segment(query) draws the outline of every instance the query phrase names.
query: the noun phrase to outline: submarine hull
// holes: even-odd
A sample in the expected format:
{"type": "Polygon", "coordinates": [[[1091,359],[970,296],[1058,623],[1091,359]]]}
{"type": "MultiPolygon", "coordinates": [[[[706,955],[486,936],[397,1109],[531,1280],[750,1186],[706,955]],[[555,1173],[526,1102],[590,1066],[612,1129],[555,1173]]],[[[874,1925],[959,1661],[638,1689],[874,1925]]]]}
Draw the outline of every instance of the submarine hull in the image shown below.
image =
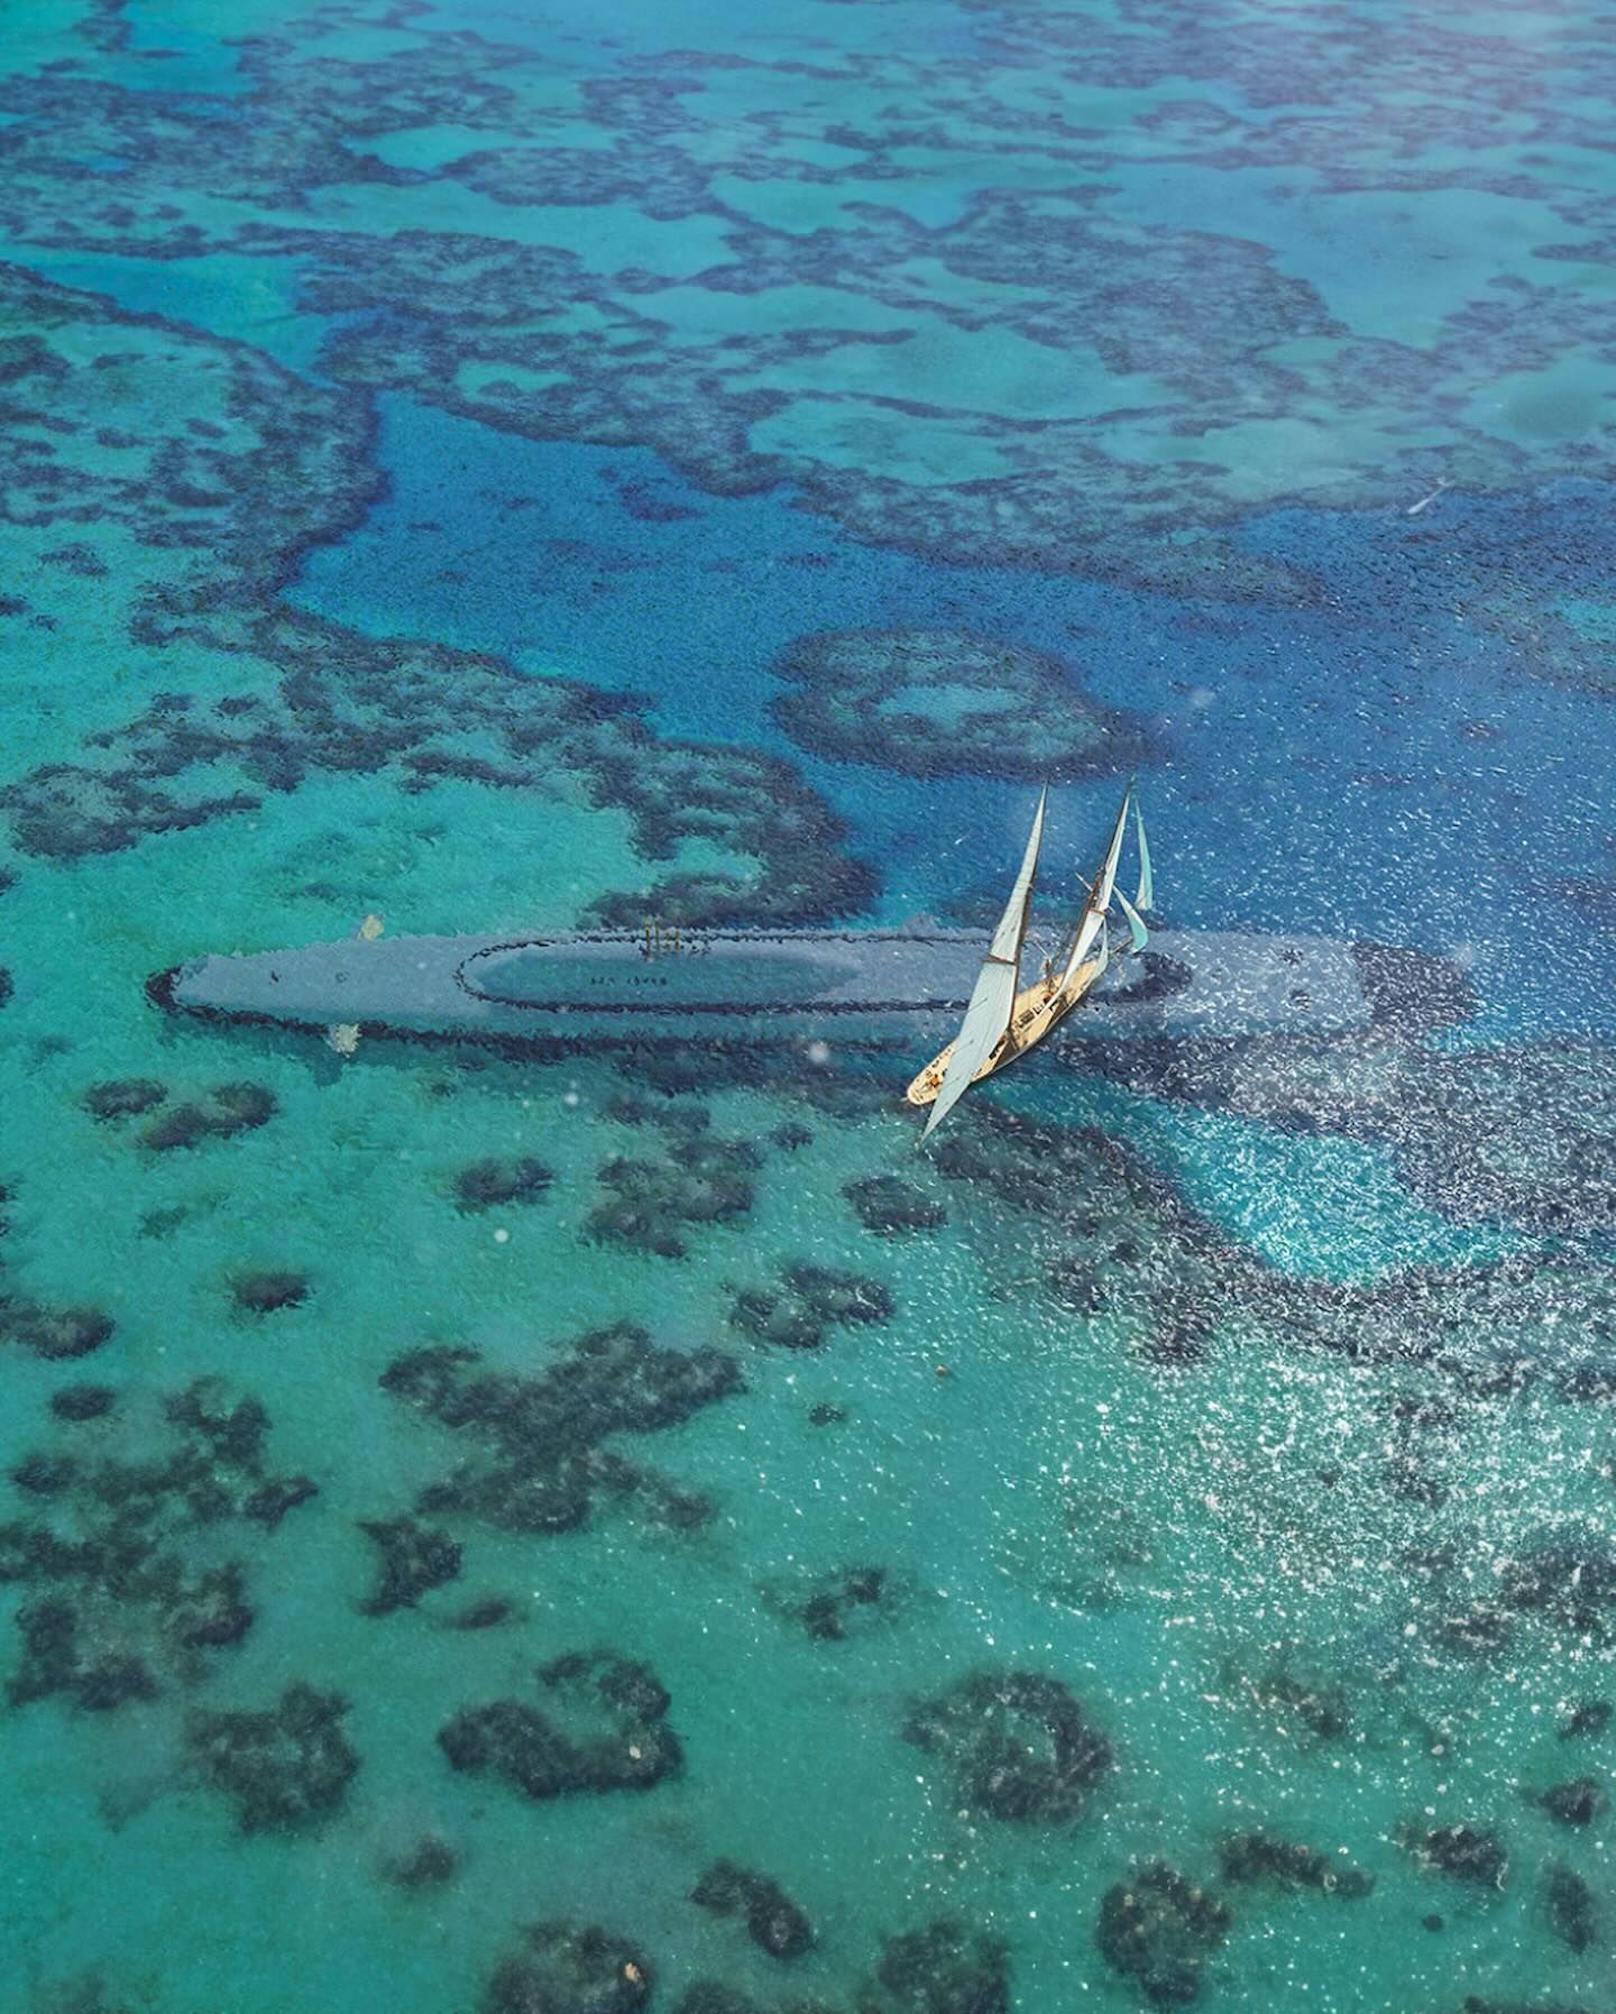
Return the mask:
{"type": "MultiPolygon", "coordinates": [[[[550,1048],[652,1041],[823,1041],[883,1046],[944,1039],[958,1027],[984,950],[977,931],[709,932],[651,946],[635,933],[377,938],[198,958],[156,975],[147,988],[154,1003],[177,1014],[322,1031],[352,1025],[370,1034],[550,1048]]],[[[1353,945],[1315,937],[1162,930],[1141,958],[1117,961],[1056,1038],[1345,1033],[1377,1018],[1353,945]]]]}

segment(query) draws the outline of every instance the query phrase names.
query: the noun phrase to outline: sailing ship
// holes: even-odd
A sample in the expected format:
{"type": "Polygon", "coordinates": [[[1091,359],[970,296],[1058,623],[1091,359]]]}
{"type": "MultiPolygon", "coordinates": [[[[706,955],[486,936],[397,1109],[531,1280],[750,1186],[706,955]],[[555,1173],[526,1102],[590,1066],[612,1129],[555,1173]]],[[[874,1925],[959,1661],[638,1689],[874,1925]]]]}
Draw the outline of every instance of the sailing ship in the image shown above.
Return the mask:
{"type": "Polygon", "coordinates": [[[1052,960],[1033,986],[1020,988],[1020,970],[1043,839],[1048,790],[1041,793],[1021,866],[977,977],[959,1034],[911,1082],[905,1095],[911,1104],[931,1107],[922,1138],[929,1137],[971,1085],[1009,1065],[1045,1039],[1102,978],[1113,956],[1143,952],[1150,938],[1144,918],[1154,904],[1153,874],[1147,836],[1133,783],[1125,792],[1104,853],[1057,971],[1052,960]],[[1132,902],[1116,885],[1131,810],[1139,855],[1138,889],[1132,902]],[[1109,923],[1114,900],[1126,921],[1128,936],[1113,948],[1109,923]]]}

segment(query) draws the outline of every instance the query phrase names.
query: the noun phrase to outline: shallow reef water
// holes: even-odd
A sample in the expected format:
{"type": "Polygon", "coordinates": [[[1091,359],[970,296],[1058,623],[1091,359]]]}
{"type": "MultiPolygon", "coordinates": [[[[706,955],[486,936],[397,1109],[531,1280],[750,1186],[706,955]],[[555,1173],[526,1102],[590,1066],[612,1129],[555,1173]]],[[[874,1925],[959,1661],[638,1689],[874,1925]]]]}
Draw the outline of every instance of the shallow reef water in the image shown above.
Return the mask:
{"type": "Polygon", "coordinates": [[[1616,49],[1593,7],[1294,0],[632,0],[19,0],[0,27],[0,1805],[7,1903],[0,2014],[1136,2014],[1612,2014],[1616,2007],[1616,572],[1609,315],[1616,49]],[[925,1154],[899,1095],[914,1063],[839,1047],[608,1049],[549,1058],[193,1022],[160,1013],[146,981],[193,954],[387,933],[991,920],[1044,779],[1052,824],[1034,948],[1049,950],[1129,773],[1149,814],[1164,922],[1348,939],[1369,1015],[1350,1033],[1058,1041],[966,1102],[925,1154]]]}

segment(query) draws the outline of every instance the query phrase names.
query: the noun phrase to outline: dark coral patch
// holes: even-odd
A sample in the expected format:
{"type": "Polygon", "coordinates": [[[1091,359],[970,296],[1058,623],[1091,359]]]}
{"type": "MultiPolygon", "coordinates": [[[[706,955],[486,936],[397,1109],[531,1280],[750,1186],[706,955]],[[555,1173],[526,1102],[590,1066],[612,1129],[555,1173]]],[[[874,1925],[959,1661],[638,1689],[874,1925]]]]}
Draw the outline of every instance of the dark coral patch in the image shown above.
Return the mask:
{"type": "Polygon", "coordinates": [[[417,1842],[411,1849],[384,1862],[383,1873],[391,1884],[410,1893],[442,1887],[454,1878],[460,1867],[460,1857],[448,1842],[434,1835],[428,1835],[417,1842]]]}
{"type": "Polygon", "coordinates": [[[1224,1838],[1219,1847],[1220,1868],[1225,1882],[1236,1885],[1264,1883],[1288,1889],[1311,1889],[1346,1898],[1362,1898],[1374,1887],[1374,1876],[1352,1866],[1336,1864],[1328,1855],[1264,1832],[1248,1832],[1224,1838]]]}
{"type": "Polygon", "coordinates": [[[965,632],[916,629],[824,631],[796,641],[776,667],[789,689],[772,703],[775,717],[798,744],[816,754],[927,776],[963,771],[1031,781],[1063,781],[1126,769],[1152,753],[1142,721],[1101,706],[1086,697],[1074,669],[1041,652],[965,632]]]}
{"type": "Polygon", "coordinates": [[[339,1810],[361,1762],[340,1726],[348,1705],[340,1696],[297,1681],[286,1688],[276,1706],[262,1711],[198,1712],[189,1717],[186,1736],[188,1752],[209,1785],[234,1801],[239,1827],[244,1833],[302,1831],[339,1810]]]}
{"type": "Polygon", "coordinates": [[[905,1740],[948,1761],[954,1771],[960,1803],[981,1814],[1015,1822],[1061,1823],[1077,1816],[1113,1763],[1111,1744],[1090,1722],[1072,1692],[1059,1680],[1037,1673],[1009,1671],[972,1675],[911,1711],[904,1728],[905,1740]]]}
{"type": "Polygon", "coordinates": [[[1597,1899],[1589,1884],[1572,1870],[1561,1864],[1549,1868],[1544,1885],[1544,1903],[1552,1933],[1575,1952],[1580,1953],[1601,1942],[1601,1913],[1597,1899]]]}
{"type": "Polygon", "coordinates": [[[111,1387],[87,1383],[64,1387],[52,1395],[49,1408],[58,1419],[68,1422],[82,1422],[101,1417],[111,1411],[116,1402],[116,1393],[111,1387]]]}
{"type": "Polygon", "coordinates": [[[731,1325],[761,1343],[781,1347],[812,1350],[822,1344],[828,1327],[876,1324],[890,1320],[895,1308],[894,1296],[880,1281],[834,1269],[800,1262],[782,1268],[783,1287],[777,1290],[749,1289],[737,1293],[729,1317],[731,1325]]]}
{"type": "Polygon", "coordinates": [[[1407,1827],[1400,1836],[1402,1843],[1428,1867],[1472,1885],[1496,1889],[1504,1887],[1510,1860],[1505,1843],[1493,1829],[1464,1823],[1456,1823],[1434,1828],[1407,1827]]]}
{"type": "Polygon", "coordinates": [[[1547,1813],[1560,1824],[1570,1827],[1585,1827],[1608,1808],[1610,1798],[1598,1778],[1586,1775],[1553,1785],[1537,1799],[1547,1813]]]}
{"type": "Polygon", "coordinates": [[[887,1625],[902,1616],[914,1592],[906,1579],[879,1565],[856,1565],[814,1574],[801,1581],[767,1584],[762,1591],[767,1605],[802,1628],[815,1641],[841,1641],[887,1625]]]}
{"type": "Polygon", "coordinates": [[[143,1114],[162,1102],[167,1096],[167,1087],[156,1079],[130,1078],[101,1082],[90,1086],[83,1096],[84,1107],[96,1120],[109,1121],[143,1114]]]}
{"type": "Polygon", "coordinates": [[[806,1914],[772,1878],[752,1872],[729,1860],[721,1860],[706,1869],[692,1890],[691,1898],[699,1907],[719,1915],[743,1915],[751,1940],[768,1955],[780,1959],[796,1958],[810,1949],[815,1939],[812,1925],[806,1914]]]}
{"type": "Polygon", "coordinates": [[[308,1297],[310,1283],[305,1275],[287,1270],[264,1270],[242,1275],[231,1284],[232,1302],[239,1312],[257,1315],[264,1315],[302,1304],[308,1297]]]}
{"type": "MultiPolygon", "coordinates": [[[[166,1450],[142,1436],[126,1450],[115,1435],[132,1430],[121,1415],[91,1462],[54,1449],[37,1450],[20,1463],[14,1479],[38,1507],[0,1527],[0,1580],[29,1591],[18,1621],[23,1655],[8,1684],[17,1704],[60,1692],[82,1706],[106,1709],[154,1693],[171,1680],[193,1682],[213,1655],[240,1642],[254,1623],[242,1562],[219,1556],[230,1519],[262,1521],[261,1502],[267,1491],[299,1501],[315,1489],[306,1478],[274,1478],[263,1467],[269,1419],[260,1403],[202,1382],[169,1401],[164,1412],[173,1438],[166,1450]],[[196,1536],[205,1533],[211,1560],[194,1558],[196,1536]]],[[[107,1409],[99,1404],[74,1418],[100,1418],[107,1409]]]]}
{"type": "Polygon", "coordinates": [[[609,1193],[590,1215],[587,1231],[598,1240],[615,1242],[672,1259],[686,1256],[689,1231],[693,1228],[735,1221],[750,1211],[754,1193],[752,1177],[760,1165],[759,1153],[746,1142],[716,1139],[699,1131],[670,1139],[662,1161],[618,1156],[600,1169],[598,1180],[609,1193]]]}
{"type": "Polygon", "coordinates": [[[0,1297],[0,1342],[10,1342],[46,1360],[72,1360],[101,1349],[115,1331],[112,1319],[99,1309],[78,1307],[48,1308],[30,1301],[0,1297]]]}
{"type": "Polygon", "coordinates": [[[941,1203],[897,1176],[879,1175],[848,1184],[844,1191],[864,1227],[877,1235],[888,1236],[938,1228],[947,1221],[947,1210],[941,1203]]]}
{"type": "Polygon", "coordinates": [[[542,1706],[509,1699],[459,1711],[439,1732],[438,1743],[454,1770],[495,1773],[536,1801],[581,1792],[650,1788],[681,1766],[683,1750],[667,1722],[668,1696],[647,1666],[605,1652],[564,1656],[537,1671],[542,1706]]]}
{"type": "Polygon", "coordinates": [[[552,1181],[551,1171],[541,1162],[531,1157],[489,1157],[469,1164],[458,1173],[454,1183],[454,1192],[460,1208],[471,1211],[535,1201],[544,1195],[552,1181]]]}
{"type": "Polygon", "coordinates": [[[362,1606],[365,1613],[375,1616],[386,1615],[401,1607],[416,1605],[422,1595],[459,1577],[463,1555],[460,1546],[450,1535],[407,1516],[386,1520],[362,1522],[359,1528],[377,1545],[380,1555],[377,1585],[362,1606]]]}
{"type": "Polygon", "coordinates": [[[519,1952],[499,1963],[482,2000],[482,2014],[638,2014],[650,1997],[654,1973],[649,1961],[635,1945],[597,1926],[576,1926],[559,1921],[535,1925],[525,1932],[519,1952]]]}
{"type": "Polygon", "coordinates": [[[706,1406],[745,1388],[735,1359],[714,1349],[681,1352],[656,1346],[644,1330],[630,1323],[578,1338],[571,1351],[538,1377],[483,1370],[476,1351],[436,1346],[407,1353],[382,1374],[382,1387],[467,1440],[475,1452],[420,1498],[419,1508],[431,1514],[467,1513],[509,1531],[550,1532],[571,1529],[587,1519],[598,1495],[639,1498],[661,1519],[676,1526],[700,1522],[708,1514],[706,1503],[600,1445],[611,1435],[651,1432],[678,1425],[706,1406]]]}
{"type": "Polygon", "coordinates": [[[953,1918],[940,1918],[920,1929],[885,1939],[870,1990],[860,1996],[860,2006],[871,2014],[1008,2014],[1011,2006],[1009,1949],[1002,1939],[972,1929],[953,1918]]]}
{"type": "Polygon", "coordinates": [[[199,1099],[184,1101],[152,1119],[139,1135],[142,1144],[156,1152],[193,1148],[209,1140],[229,1138],[264,1125],[277,1113],[277,1101],[267,1088],[244,1081],[219,1085],[199,1099]]]}
{"type": "Polygon", "coordinates": [[[1151,1861],[1127,1879],[1114,1885],[1103,1898],[1096,1933],[1098,1946],[1108,1966],[1133,1981],[1152,2006],[1184,2006],[1199,1998],[1204,1970],[1232,1924],[1231,1912],[1214,1894],[1163,1862],[1151,1861]]]}

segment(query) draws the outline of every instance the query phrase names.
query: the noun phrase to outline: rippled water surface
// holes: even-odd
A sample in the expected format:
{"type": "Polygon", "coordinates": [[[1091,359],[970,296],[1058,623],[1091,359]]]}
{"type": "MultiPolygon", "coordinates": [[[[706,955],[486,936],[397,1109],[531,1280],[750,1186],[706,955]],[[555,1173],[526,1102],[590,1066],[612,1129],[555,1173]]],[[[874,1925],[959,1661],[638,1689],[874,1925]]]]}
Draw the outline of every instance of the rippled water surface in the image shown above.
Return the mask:
{"type": "Polygon", "coordinates": [[[1587,6],[1105,0],[624,0],[25,0],[0,33],[0,1364],[0,1811],[7,1931],[0,2014],[1056,2014],[1197,2005],[1214,2014],[1610,2014],[1616,1965],[1616,1278],[1611,402],[1612,24],[1587,6]],[[1130,772],[1150,815],[1164,923],[1351,942],[1369,1013],[1350,1034],[1061,1039],[966,1102],[924,1155],[900,1089],[924,1056],[752,1047],[539,1056],[204,1023],[160,1012],[146,980],[196,954],[422,932],[992,918],[1044,778],[1055,778],[1039,937],[1052,942],[1130,772]]]}

